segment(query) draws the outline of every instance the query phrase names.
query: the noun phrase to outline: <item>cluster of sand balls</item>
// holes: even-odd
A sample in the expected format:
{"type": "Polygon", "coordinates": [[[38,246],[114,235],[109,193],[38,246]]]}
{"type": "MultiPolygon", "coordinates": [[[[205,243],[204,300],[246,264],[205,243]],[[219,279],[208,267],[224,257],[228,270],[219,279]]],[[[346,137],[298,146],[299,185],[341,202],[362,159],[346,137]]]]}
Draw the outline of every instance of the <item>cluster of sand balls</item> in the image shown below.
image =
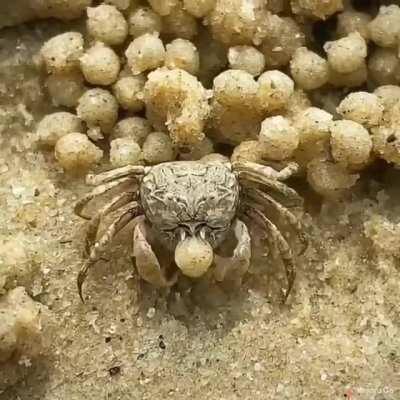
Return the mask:
{"type": "Polygon", "coordinates": [[[61,110],[44,118],[37,130],[39,141],[45,146],[55,148],[56,158],[66,171],[84,172],[107,156],[113,167],[135,164],[155,164],[171,160],[218,159],[213,154],[222,142],[227,157],[281,165],[294,160],[300,164],[303,175],[317,192],[325,196],[333,196],[356,184],[360,173],[378,158],[400,166],[400,62],[398,53],[400,40],[400,7],[394,3],[376,8],[370,1],[360,8],[359,2],[336,0],[294,0],[288,1],[238,0],[109,0],[87,9],[87,37],[79,32],[68,32],[50,39],[41,49],[41,57],[47,75],[45,84],[53,104],[61,110]]]}

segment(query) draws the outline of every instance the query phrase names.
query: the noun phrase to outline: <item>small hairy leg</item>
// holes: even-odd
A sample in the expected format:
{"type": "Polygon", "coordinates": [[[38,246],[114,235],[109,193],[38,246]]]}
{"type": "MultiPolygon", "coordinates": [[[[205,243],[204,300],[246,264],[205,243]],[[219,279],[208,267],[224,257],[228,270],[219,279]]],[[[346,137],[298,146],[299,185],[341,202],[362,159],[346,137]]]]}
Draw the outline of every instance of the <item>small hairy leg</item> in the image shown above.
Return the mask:
{"type": "Polygon", "coordinates": [[[266,178],[274,180],[283,181],[288,179],[294,175],[299,172],[299,166],[296,162],[291,162],[285,167],[279,171],[269,166],[265,166],[257,163],[246,161],[237,161],[232,163],[232,167],[235,171],[240,172],[245,172],[256,173],[262,175],[266,178]]]}
{"type": "Polygon", "coordinates": [[[107,247],[111,242],[117,233],[123,229],[127,224],[140,214],[141,209],[136,203],[135,206],[123,213],[109,226],[107,230],[98,241],[94,244],[90,250],[89,257],[83,265],[78,275],[77,281],[78,291],[80,297],[83,303],[82,286],[88,274],[88,270],[98,262],[100,258],[102,253],[107,247]]]}
{"type": "Polygon", "coordinates": [[[88,185],[95,186],[116,180],[116,179],[125,178],[127,177],[140,179],[150,169],[147,167],[136,165],[129,165],[122,167],[118,168],[95,175],[91,174],[86,177],[86,182],[88,185]]]}
{"type": "Polygon", "coordinates": [[[121,179],[101,185],[95,188],[89,193],[87,194],[75,204],[74,210],[75,214],[79,216],[84,219],[90,220],[91,216],[84,214],[83,211],[87,204],[92,200],[101,195],[102,195],[119,186],[129,182],[129,183],[133,184],[136,182],[130,178],[121,178],[121,179]]]}
{"type": "Polygon", "coordinates": [[[138,198],[137,192],[125,192],[116,196],[99,211],[90,221],[88,225],[86,237],[85,241],[86,247],[85,245],[86,254],[89,255],[91,247],[92,247],[97,237],[99,226],[103,218],[112,212],[113,212],[124,206],[130,205],[134,206],[136,204],[132,203],[138,198]]]}
{"type": "Polygon", "coordinates": [[[302,255],[308,247],[309,242],[308,237],[305,232],[303,225],[301,222],[292,212],[277,201],[271,196],[264,192],[256,188],[247,188],[245,191],[245,196],[248,196],[252,201],[256,201],[264,208],[270,208],[277,212],[281,216],[283,217],[296,233],[301,244],[301,249],[298,255],[302,255]]]}
{"type": "Polygon", "coordinates": [[[296,273],[294,260],[292,251],[290,247],[285,239],[279,230],[254,204],[250,203],[245,203],[245,208],[244,213],[262,227],[263,227],[267,234],[269,234],[275,243],[279,252],[285,267],[288,285],[285,295],[284,301],[286,301],[292,289],[295,279],[296,273]]]}
{"type": "Polygon", "coordinates": [[[251,254],[251,239],[246,225],[240,220],[236,219],[233,224],[234,233],[237,240],[237,244],[234,250],[232,257],[223,257],[216,255],[214,257],[215,265],[214,276],[217,281],[221,282],[226,278],[232,280],[236,280],[240,283],[243,276],[248,270],[250,264],[251,254]]]}
{"type": "Polygon", "coordinates": [[[133,255],[135,259],[137,271],[142,279],[158,287],[169,287],[175,284],[177,279],[177,275],[174,275],[171,279],[167,279],[164,272],[161,267],[156,255],[152,249],[146,238],[146,228],[145,221],[142,220],[135,225],[133,241],[133,255]]]}

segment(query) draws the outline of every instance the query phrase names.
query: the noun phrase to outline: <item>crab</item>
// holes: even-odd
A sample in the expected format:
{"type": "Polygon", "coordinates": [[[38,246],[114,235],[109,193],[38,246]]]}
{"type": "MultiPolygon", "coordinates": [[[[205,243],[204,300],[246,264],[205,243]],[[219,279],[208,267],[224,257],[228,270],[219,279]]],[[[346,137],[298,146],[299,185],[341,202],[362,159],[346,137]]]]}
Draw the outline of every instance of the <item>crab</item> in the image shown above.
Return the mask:
{"type": "Polygon", "coordinates": [[[96,187],[75,205],[75,213],[89,221],[86,242],[87,258],[78,275],[77,282],[79,295],[83,303],[82,286],[90,269],[101,259],[102,255],[117,233],[134,220],[133,237],[133,255],[139,277],[157,287],[172,287],[181,274],[193,279],[199,278],[210,272],[218,283],[233,277],[241,279],[249,269],[251,257],[251,239],[247,223],[253,222],[262,230],[271,250],[278,251],[286,271],[287,287],[283,297],[285,302],[291,291],[296,276],[294,251],[277,225],[267,215],[271,210],[283,218],[296,233],[302,248],[299,254],[307,248],[307,239],[301,222],[289,209],[276,199],[276,195],[289,200],[299,206],[303,200],[296,191],[283,182],[297,172],[298,166],[294,163],[290,163],[279,171],[268,166],[246,161],[227,162],[215,161],[204,162],[200,161],[167,162],[152,166],[129,165],[95,175],[87,175],[86,183],[96,187]],[[120,192],[92,217],[85,213],[85,209],[92,200],[113,190],[120,192]],[[169,253],[171,262],[164,265],[160,262],[151,244],[155,237],[169,253]],[[236,239],[236,246],[229,257],[218,255],[218,249],[231,233],[236,239]],[[107,215],[114,212],[119,213],[101,236],[97,238],[100,224],[107,215]]]}

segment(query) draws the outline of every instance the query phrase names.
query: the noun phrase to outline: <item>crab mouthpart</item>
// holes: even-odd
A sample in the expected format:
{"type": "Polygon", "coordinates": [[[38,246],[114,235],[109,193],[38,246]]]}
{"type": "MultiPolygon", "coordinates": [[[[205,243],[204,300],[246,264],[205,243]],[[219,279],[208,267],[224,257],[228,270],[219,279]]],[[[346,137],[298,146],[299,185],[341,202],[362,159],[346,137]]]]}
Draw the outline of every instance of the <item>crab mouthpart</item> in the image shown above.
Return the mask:
{"type": "Polygon", "coordinates": [[[213,261],[213,250],[211,246],[207,241],[197,237],[193,236],[186,238],[178,243],[175,250],[175,262],[184,275],[193,278],[198,278],[204,275],[210,267],[213,261]]]}

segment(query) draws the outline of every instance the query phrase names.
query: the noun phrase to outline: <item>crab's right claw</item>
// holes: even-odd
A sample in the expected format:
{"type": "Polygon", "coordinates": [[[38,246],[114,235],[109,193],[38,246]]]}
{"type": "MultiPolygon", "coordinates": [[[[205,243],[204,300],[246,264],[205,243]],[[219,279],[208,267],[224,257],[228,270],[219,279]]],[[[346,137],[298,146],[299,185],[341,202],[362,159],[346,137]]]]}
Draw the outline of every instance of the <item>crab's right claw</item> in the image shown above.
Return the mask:
{"type": "Polygon", "coordinates": [[[171,287],[177,282],[177,275],[175,275],[169,279],[166,278],[164,273],[161,268],[157,257],[146,239],[146,229],[144,221],[140,221],[136,226],[134,230],[133,257],[135,258],[137,271],[142,279],[157,287],[171,287]]]}
{"type": "Polygon", "coordinates": [[[216,255],[215,258],[215,263],[214,276],[217,281],[221,282],[227,279],[227,280],[236,281],[240,283],[243,276],[248,270],[250,265],[251,253],[251,239],[246,225],[241,220],[236,220],[233,227],[237,243],[236,247],[234,250],[232,257],[223,257],[216,255]]]}

